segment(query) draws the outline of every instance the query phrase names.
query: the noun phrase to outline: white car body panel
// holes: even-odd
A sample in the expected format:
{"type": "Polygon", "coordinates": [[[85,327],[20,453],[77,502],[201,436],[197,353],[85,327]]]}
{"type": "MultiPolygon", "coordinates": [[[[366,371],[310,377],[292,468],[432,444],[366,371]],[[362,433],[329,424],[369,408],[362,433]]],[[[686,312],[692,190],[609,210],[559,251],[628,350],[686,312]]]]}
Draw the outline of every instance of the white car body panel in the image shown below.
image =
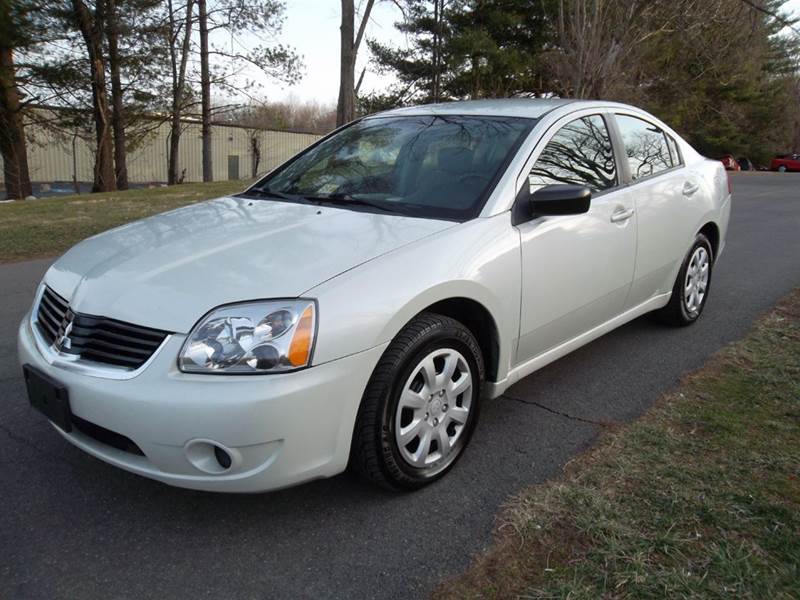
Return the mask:
{"type": "Polygon", "coordinates": [[[147,369],[131,380],[109,380],[62,369],[52,370],[36,346],[29,319],[20,324],[18,350],[20,361],[57,376],[59,381],[68,387],[73,414],[134,440],[147,458],[102,444],[76,430],[69,433],[56,429],[69,441],[98,458],[126,470],[176,486],[213,491],[254,492],[285,487],[305,481],[335,475],[346,468],[355,417],[364,387],[385,346],[380,346],[333,363],[293,373],[256,377],[220,377],[180,373],[174,362],[185,336],[172,336],[147,369]],[[197,440],[210,440],[228,449],[234,460],[229,473],[211,474],[198,470],[186,459],[186,448],[197,440]]]}
{"type": "MultiPolygon", "coordinates": [[[[521,237],[522,269],[522,307],[520,319],[520,335],[516,364],[523,363],[611,319],[623,311],[633,275],[636,257],[636,233],[635,220],[631,218],[617,222],[611,220],[614,213],[627,212],[633,215],[634,197],[624,186],[593,197],[588,214],[546,217],[531,220],[518,225],[521,237]]],[[[571,111],[544,124],[540,123],[531,135],[536,143],[516,175],[514,197],[528,182],[528,174],[550,140],[562,127],[578,118],[599,114],[596,108],[571,111]],[[546,131],[536,133],[540,127],[546,131]]]]}
{"type": "Polygon", "coordinates": [[[500,339],[499,373],[509,370],[518,333],[520,290],[520,260],[518,235],[510,223],[510,213],[506,213],[490,218],[473,220],[420,241],[399,252],[390,253],[377,260],[363,265],[308,291],[305,295],[317,298],[320,305],[320,327],[314,362],[326,362],[391,340],[415,315],[439,301],[452,298],[468,298],[482,305],[493,317],[500,339]],[[441,249],[459,247],[456,257],[441,249]],[[360,290],[359,298],[353,298],[353,290],[360,290]]]}
{"type": "Polygon", "coordinates": [[[150,217],[89,238],[69,250],[48,270],[44,281],[71,302],[73,311],[104,316],[166,331],[187,333],[202,315],[219,305],[255,299],[296,297],[317,284],[394,249],[455,225],[451,222],[398,217],[328,207],[236,197],[225,197],[150,217]]]}
{"type": "Polygon", "coordinates": [[[387,114],[427,115],[434,114],[529,116],[538,120],[495,185],[477,218],[461,223],[260,199],[228,197],[187,207],[112,230],[80,243],[53,264],[42,282],[68,301],[72,310],[172,332],[147,365],[125,377],[114,378],[92,366],[81,369],[56,359],[35,332],[35,310],[25,318],[18,333],[19,362],[34,366],[67,386],[74,415],[133,439],[145,452],[145,458],[110,448],[80,433],[60,431],[69,441],[115,466],[174,485],[219,491],[247,492],[273,489],[340,472],[347,466],[356,413],[371,373],[390,342],[414,316],[439,302],[466,299],[486,312],[496,347],[484,393],[496,397],[514,382],[610,330],[668,302],[677,271],[696,234],[710,223],[717,229],[718,256],[725,244],[731,202],[723,166],[700,156],[671,129],[644,111],[616,103],[514,100],[473,102],[402,109],[387,114]],[[658,125],[678,141],[684,164],[646,180],[626,183],[594,198],[587,214],[536,218],[514,225],[511,210],[531,168],[551,136],[566,122],[584,115],[623,113],[641,117],[658,125]],[[188,333],[205,313],[220,305],[253,300],[297,297],[314,298],[318,307],[317,329],[311,367],[292,373],[234,377],[187,374],[177,368],[177,355],[188,333]],[[229,449],[235,464],[223,474],[201,472],[187,460],[187,447],[207,439],[229,449]],[[634,212],[620,223],[610,219],[619,210],[634,212]]]}
{"type": "Polygon", "coordinates": [[[526,222],[518,226],[521,236],[523,294],[517,362],[524,362],[620,314],[625,306],[634,271],[636,252],[636,228],[632,218],[617,224],[611,221],[612,214],[622,210],[630,210],[633,200],[629,191],[622,188],[593,199],[589,212],[582,215],[548,217],[526,222]]]}

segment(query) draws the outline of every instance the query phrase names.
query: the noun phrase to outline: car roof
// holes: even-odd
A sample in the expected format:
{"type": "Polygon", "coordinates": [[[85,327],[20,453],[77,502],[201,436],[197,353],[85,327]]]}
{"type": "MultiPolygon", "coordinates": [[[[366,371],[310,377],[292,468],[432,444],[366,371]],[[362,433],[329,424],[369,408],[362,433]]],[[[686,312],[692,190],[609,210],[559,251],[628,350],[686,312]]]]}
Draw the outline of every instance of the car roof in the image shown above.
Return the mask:
{"type": "Polygon", "coordinates": [[[406,107],[391,110],[372,115],[368,118],[391,116],[451,115],[498,116],[524,117],[537,119],[550,111],[568,104],[589,104],[589,102],[566,99],[548,98],[509,98],[505,99],[494,99],[450,102],[406,107]]]}

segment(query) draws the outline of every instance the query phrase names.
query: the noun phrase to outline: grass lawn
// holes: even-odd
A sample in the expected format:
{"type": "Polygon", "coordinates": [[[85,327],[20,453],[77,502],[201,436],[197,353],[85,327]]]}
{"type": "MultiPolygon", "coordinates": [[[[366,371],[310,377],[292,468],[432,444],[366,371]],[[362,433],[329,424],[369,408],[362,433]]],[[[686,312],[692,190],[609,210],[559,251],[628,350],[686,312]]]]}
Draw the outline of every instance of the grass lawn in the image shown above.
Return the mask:
{"type": "Polygon", "coordinates": [[[640,420],[606,432],[596,448],[569,464],[560,480],[531,488],[509,501],[499,520],[495,541],[486,555],[479,557],[467,573],[440,586],[435,598],[568,598],[572,600],[610,598],[743,598],[756,600],[800,598],[800,289],[757,323],[747,338],[722,350],[701,370],[687,377],[679,388],[665,397],[640,420]]]}
{"type": "Polygon", "coordinates": [[[0,204],[0,263],[53,255],[61,253],[82,239],[119,225],[151,215],[203,200],[241,191],[248,185],[248,181],[226,181],[210,183],[188,184],[150,189],[138,189],[121,192],[90,194],[0,204]]]}

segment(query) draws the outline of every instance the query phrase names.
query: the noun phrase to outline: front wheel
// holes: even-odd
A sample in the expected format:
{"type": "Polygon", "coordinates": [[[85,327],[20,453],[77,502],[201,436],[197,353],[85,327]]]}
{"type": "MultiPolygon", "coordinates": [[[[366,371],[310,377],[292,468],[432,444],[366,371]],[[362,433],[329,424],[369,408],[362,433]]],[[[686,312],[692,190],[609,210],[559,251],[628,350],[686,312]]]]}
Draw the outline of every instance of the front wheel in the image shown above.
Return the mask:
{"type": "Polygon", "coordinates": [[[684,326],[694,323],[700,316],[705,306],[710,288],[713,265],[713,250],[709,240],[704,234],[698,234],[692,246],[686,256],[678,273],[669,303],[661,309],[655,312],[655,316],[661,321],[671,325],[684,326]]]}
{"type": "Polygon", "coordinates": [[[364,395],[356,423],[350,461],[351,468],[375,483],[391,489],[415,489],[439,479],[454,465],[468,443],[477,420],[484,369],[482,354],[473,334],[458,321],[438,314],[422,313],[406,326],[395,338],[384,353],[370,380],[364,395]]]}

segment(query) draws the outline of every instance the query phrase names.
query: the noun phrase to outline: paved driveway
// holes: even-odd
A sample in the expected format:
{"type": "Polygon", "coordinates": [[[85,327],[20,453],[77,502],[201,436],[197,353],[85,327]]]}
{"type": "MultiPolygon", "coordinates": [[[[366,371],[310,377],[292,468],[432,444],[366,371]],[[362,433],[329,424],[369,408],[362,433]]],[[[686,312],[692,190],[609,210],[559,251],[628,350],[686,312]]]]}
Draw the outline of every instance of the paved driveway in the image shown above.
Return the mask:
{"type": "Polygon", "coordinates": [[[742,175],[735,178],[734,209],[728,247],[718,266],[705,317],[694,327],[675,331],[639,319],[516,384],[504,398],[486,404],[473,442],[458,466],[442,482],[412,495],[392,495],[343,476],[271,494],[244,496],[217,495],[173,489],[110,467],[69,446],[28,405],[14,354],[14,334],[48,261],[0,265],[0,598],[416,598],[424,595],[439,578],[459,572],[490,540],[494,516],[505,499],[522,487],[557,476],[565,462],[594,441],[600,429],[591,421],[635,419],[684,373],[701,365],[720,346],[743,335],[757,315],[800,282],[800,175],[742,175]]]}

